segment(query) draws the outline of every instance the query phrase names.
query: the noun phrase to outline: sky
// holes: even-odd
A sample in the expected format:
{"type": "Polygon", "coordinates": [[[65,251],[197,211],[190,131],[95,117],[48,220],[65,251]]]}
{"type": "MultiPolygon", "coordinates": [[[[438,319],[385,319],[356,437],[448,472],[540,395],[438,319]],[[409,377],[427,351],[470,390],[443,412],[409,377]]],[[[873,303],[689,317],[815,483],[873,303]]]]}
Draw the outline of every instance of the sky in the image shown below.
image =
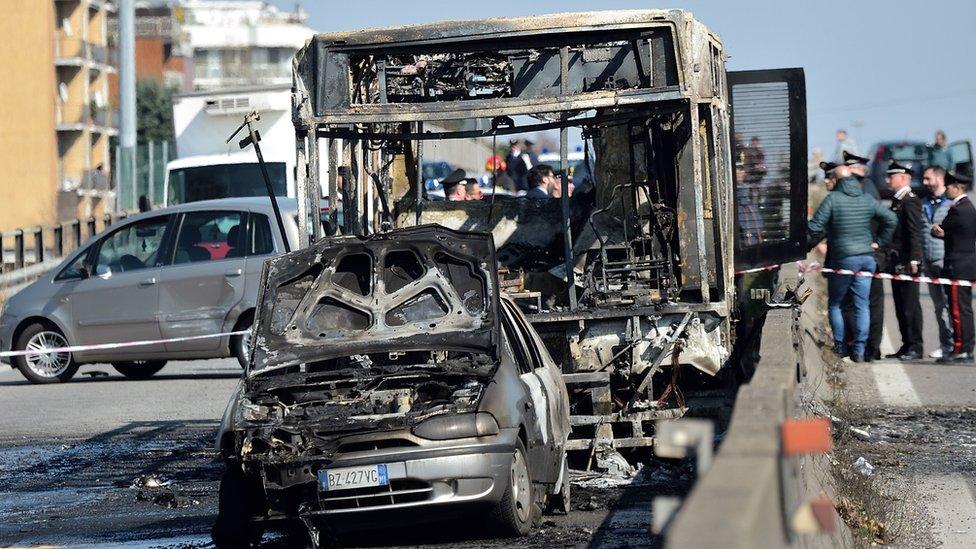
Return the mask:
{"type": "MultiPolygon", "coordinates": [[[[863,153],[878,140],[917,139],[931,142],[936,128],[946,131],[950,141],[976,138],[976,120],[971,109],[976,96],[976,73],[971,52],[976,52],[976,2],[969,0],[931,0],[924,2],[865,0],[743,0],[739,1],[663,0],[659,3],[642,0],[521,0],[493,0],[478,2],[467,0],[357,0],[351,3],[307,0],[301,4],[309,15],[308,25],[320,32],[458,19],[471,19],[604,9],[679,8],[690,10],[699,20],[721,36],[729,55],[728,70],[803,67],[806,73],[809,147],[823,149],[829,157],[834,152],[836,129],[846,128],[863,153]]],[[[295,0],[273,0],[269,2],[289,11],[295,7],[295,0]]]]}

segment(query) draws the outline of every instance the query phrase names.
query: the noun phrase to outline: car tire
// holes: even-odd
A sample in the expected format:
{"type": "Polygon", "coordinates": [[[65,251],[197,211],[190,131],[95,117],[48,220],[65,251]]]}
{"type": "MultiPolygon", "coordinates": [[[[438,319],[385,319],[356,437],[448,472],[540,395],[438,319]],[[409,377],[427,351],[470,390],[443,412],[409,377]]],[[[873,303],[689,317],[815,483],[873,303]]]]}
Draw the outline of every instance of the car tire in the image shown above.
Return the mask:
{"type": "MultiPolygon", "coordinates": [[[[248,356],[249,336],[245,335],[236,335],[231,337],[230,344],[232,353],[238,361],[242,369],[246,369],[248,362],[248,356]]],[[[234,331],[251,330],[253,325],[254,314],[251,310],[241,316],[235,326],[234,331]]]]}
{"type": "Polygon", "coordinates": [[[244,473],[238,463],[228,461],[221,479],[219,491],[218,515],[212,528],[212,540],[216,549],[250,547],[260,542],[263,532],[262,525],[251,520],[253,516],[263,513],[265,498],[260,479],[244,473]]]}
{"type": "Polygon", "coordinates": [[[112,365],[115,370],[127,378],[137,380],[142,380],[149,379],[166,365],[168,361],[162,360],[138,360],[136,361],[113,362],[112,365]]]}
{"type": "Polygon", "coordinates": [[[547,513],[554,514],[568,515],[571,510],[571,495],[570,476],[568,464],[568,458],[565,453],[562,464],[562,481],[560,487],[559,492],[549,497],[547,501],[547,513]]]}
{"type": "MultiPolygon", "coordinates": [[[[80,365],[75,362],[71,352],[32,356],[25,355],[12,357],[12,363],[26,379],[35,384],[44,384],[65,382],[71,379],[77,371],[80,365]]],[[[18,336],[12,350],[19,351],[27,350],[29,345],[32,348],[55,348],[69,346],[68,341],[61,331],[52,325],[45,323],[38,322],[28,325],[18,336]]]]}
{"type": "Polygon", "coordinates": [[[492,518],[497,528],[496,533],[509,537],[520,537],[529,533],[539,513],[527,458],[528,454],[525,450],[523,442],[519,439],[513,452],[511,465],[505,490],[501,498],[492,511],[492,518]]]}

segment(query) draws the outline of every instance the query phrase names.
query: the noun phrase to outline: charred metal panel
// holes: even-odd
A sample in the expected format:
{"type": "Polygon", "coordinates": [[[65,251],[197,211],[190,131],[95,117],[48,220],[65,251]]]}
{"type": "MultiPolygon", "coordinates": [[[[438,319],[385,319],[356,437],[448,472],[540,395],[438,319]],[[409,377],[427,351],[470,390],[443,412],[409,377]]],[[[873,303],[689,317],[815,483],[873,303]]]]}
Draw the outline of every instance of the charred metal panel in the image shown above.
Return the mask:
{"type": "Polygon", "coordinates": [[[464,233],[437,226],[422,226],[365,237],[329,237],[307,248],[268,260],[262,276],[262,292],[255,323],[252,371],[368,352],[419,350],[438,348],[494,353],[497,340],[497,275],[495,271],[494,247],[490,236],[482,233],[464,233]]]}
{"type": "Polygon", "coordinates": [[[297,56],[296,69],[299,89],[308,90],[313,98],[311,115],[318,117],[343,114],[361,115],[387,104],[471,101],[493,98],[510,100],[547,100],[580,94],[674,89],[680,83],[674,24],[684,19],[679,11],[635,11],[631,12],[598,12],[579,14],[437,24],[315,36],[297,56]],[[561,90],[559,75],[559,50],[563,47],[571,48],[568,86],[561,90]],[[557,21],[573,19],[574,25],[560,28],[557,21]]]}
{"type": "Polygon", "coordinates": [[[773,70],[730,72],[728,78],[730,89],[734,151],[737,166],[735,187],[737,232],[735,262],[736,269],[742,269],[803,259],[806,255],[807,151],[805,93],[805,82],[803,69],[778,69],[773,70]]]}

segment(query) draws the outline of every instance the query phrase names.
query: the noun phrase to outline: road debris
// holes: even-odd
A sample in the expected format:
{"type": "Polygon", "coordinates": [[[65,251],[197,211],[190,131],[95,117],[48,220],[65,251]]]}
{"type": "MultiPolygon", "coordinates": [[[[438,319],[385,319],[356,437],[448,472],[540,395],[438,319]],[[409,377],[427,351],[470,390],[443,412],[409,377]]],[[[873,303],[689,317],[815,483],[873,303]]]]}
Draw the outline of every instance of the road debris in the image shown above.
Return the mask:
{"type": "Polygon", "coordinates": [[[863,457],[858,457],[856,461],[853,464],[853,468],[863,475],[867,476],[871,476],[874,471],[874,466],[870,463],[863,457]]]}

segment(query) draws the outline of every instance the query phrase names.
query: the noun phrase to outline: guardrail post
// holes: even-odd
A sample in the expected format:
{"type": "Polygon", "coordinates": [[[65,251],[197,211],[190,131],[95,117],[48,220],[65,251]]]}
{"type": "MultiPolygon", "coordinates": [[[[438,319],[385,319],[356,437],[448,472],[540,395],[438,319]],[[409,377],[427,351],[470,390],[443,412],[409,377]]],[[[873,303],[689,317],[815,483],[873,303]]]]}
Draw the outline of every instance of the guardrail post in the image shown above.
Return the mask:
{"type": "Polygon", "coordinates": [[[94,236],[97,232],[96,223],[96,218],[92,216],[88,218],[87,222],[88,230],[88,236],[90,237],[94,236]]]}
{"type": "Polygon", "coordinates": [[[22,269],[24,266],[24,237],[23,230],[17,229],[14,233],[14,269],[22,269]]]}
{"type": "Polygon", "coordinates": [[[34,260],[35,264],[41,264],[44,260],[43,227],[38,227],[33,229],[34,249],[34,260]]]}
{"type": "Polygon", "coordinates": [[[58,258],[65,256],[63,233],[63,225],[59,223],[59,224],[53,227],[54,250],[58,258]]]}
{"type": "Polygon", "coordinates": [[[71,222],[71,226],[73,243],[73,250],[78,249],[81,245],[81,224],[80,220],[76,219],[71,222]]]}

